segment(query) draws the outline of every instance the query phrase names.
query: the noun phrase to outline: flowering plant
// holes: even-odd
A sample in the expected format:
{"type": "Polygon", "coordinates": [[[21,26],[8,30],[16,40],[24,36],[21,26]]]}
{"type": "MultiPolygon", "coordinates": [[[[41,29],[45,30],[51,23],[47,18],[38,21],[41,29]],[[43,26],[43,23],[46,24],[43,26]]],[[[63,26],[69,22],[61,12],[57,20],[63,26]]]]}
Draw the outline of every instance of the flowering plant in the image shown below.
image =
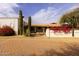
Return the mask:
{"type": "Polygon", "coordinates": [[[7,26],[2,26],[4,27],[0,27],[0,36],[8,36],[15,35],[15,32],[11,27],[7,26]]]}
{"type": "Polygon", "coordinates": [[[69,33],[71,29],[71,26],[67,25],[64,25],[60,26],[53,27],[50,29],[54,31],[54,33],[59,32],[69,33]]]}

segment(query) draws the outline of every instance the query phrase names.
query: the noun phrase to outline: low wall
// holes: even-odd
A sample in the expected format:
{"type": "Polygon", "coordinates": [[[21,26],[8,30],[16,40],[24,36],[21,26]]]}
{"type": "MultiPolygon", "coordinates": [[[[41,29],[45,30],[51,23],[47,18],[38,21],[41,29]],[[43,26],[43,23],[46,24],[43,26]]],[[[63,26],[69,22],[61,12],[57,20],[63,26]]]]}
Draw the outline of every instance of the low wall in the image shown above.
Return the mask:
{"type": "MultiPolygon", "coordinates": [[[[49,29],[46,29],[46,36],[49,37],[72,37],[72,31],[68,32],[70,33],[58,32],[54,33],[54,31],[49,29]]],[[[79,37],[79,30],[74,30],[74,37],[79,37]]]]}

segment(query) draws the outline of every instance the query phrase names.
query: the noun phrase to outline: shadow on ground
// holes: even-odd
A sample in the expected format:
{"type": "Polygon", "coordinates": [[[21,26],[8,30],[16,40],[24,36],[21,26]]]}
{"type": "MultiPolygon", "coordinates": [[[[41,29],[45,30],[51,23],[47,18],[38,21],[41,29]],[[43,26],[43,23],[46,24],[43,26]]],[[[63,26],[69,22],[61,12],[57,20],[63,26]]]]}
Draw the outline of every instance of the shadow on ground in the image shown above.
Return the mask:
{"type": "MultiPolygon", "coordinates": [[[[39,56],[79,56],[79,46],[75,44],[69,45],[71,44],[67,45],[69,44],[66,44],[66,48],[61,47],[60,50],[62,51],[56,51],[55,49],[51,49],[46,51],[42,54],[39,56]]],[[[33,53],[34,54],[30,54],[33,56],[37,56],[37,54],[33,53]]]]}

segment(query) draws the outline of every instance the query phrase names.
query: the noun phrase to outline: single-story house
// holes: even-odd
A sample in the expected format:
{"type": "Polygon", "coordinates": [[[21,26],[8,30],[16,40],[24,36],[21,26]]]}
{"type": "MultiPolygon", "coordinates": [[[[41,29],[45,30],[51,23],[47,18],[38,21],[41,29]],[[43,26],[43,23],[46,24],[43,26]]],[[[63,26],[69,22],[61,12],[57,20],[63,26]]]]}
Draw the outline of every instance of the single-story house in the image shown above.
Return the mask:
{"type": "MultiPolygon", "coordinates": [[[[56,27],[60,27],[62,25],[57,23],[56,23],[53,23],[49,24],[32,24],[31,27],[31,32],[35,33],[40,32],[46,34],[46,36],[50,37],[48,36],[52,35],[50,36],[59,36],[57,35],[62,36],[67,36],[63,33],[54,33],[52,29],[51,31],[51,28],[56,27]],[[48,31],[48,29],[49,29],[49,30],[48,31]],[[49,35],[49,34],[50,34],[51,35],[49,35]]],[[[0,27],[5,26],[6,25],[7,26],[11,26],[9,27],[13,28],[17,35],[18,33],[18,17],[0,17],[0,27]]],[[[79,37],[79,32],[78,34],[79,30],[76,30],[75,32],[77,37],[78,35],[79,37]]],[[[71,36],[71,33],[69,33],[68,36],[71,36]]],[[[27,24],[26,27],[27,29],[27,24]]],[[[71,31],[70,30],[70,32],[71,32],[71,31]]]]}
{"type": "MultiPolygon", "coordinates": [[[[62,25],[55,23],[51,23],[53,24],[32,24],[31,27],[31,32],[34,33],[41,33],[45,34],[46,32],[47,27],[48,28],[57,27],[55,26],[60,26],[62,25]]],[[[26,25],[26,29],[28,26],[29,25],[26,25]]]]}

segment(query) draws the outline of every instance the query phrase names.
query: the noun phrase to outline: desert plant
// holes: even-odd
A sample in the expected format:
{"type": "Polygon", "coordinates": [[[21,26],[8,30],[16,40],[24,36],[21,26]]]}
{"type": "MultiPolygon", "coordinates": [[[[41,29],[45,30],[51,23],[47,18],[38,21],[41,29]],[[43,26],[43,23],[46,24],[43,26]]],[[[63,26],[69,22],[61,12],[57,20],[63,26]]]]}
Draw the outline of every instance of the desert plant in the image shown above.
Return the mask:
{"type": "Polygon", "coordinates": [[[28,19],[28,31],[27,29],[28,33],[27,32],[28,36],[31,36],[31,16],[29,16],[28,19]]]}
{"type": "Polygon", "coordinates": [[[18,34],[21,35],[23,34],[23,17],[22,12],[23,11],[19,10],[19,14],[18,23],[18,34]]]}

